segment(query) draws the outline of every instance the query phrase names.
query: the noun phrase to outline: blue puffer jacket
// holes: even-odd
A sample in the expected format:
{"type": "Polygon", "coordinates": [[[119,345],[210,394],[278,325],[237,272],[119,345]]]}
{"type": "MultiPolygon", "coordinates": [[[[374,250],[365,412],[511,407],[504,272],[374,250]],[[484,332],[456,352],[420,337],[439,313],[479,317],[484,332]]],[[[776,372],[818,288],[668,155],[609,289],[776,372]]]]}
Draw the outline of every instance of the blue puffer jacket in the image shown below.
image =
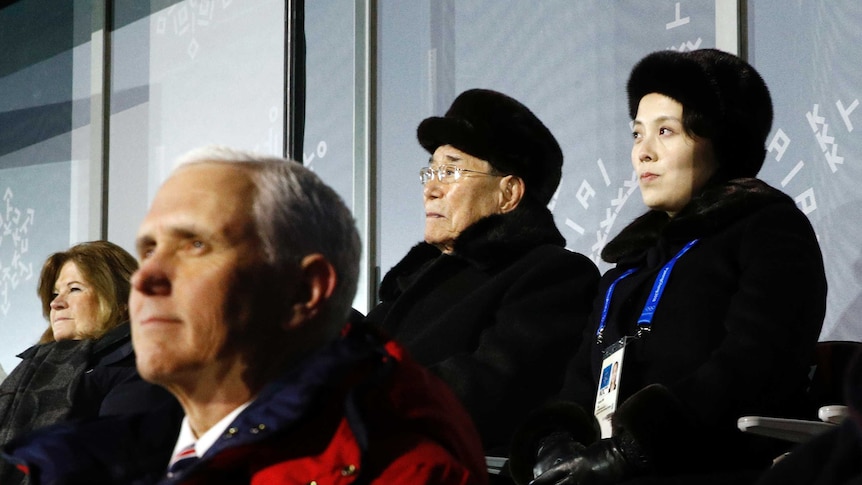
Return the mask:
{"type": "Polygon", "coordinates": [[[382,483],[487,484],[484,459],[479,438],[464,410],[443,383],[410,360],[396,344],[379,339],[359,325],[285,374],[265,388],[196,464],[169,480],[163,475],[179,430],[180,418],[160,410],[133,417],[113,417],[51,428],[14,442],[4,449],[4,458],[27,470],[36,484],[201,484],[382,483]]]}

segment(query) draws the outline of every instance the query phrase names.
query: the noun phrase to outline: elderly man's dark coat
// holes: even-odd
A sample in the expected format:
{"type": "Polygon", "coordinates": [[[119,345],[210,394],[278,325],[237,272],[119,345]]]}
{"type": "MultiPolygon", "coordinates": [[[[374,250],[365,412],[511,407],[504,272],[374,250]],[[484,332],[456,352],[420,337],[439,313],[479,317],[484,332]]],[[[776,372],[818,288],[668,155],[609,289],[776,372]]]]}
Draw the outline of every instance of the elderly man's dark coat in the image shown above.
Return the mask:
{"type": "Polygon", "coordinates": [[[577,346],[586,321],[599,276],[596,266],[587,257],[564,249],[565,242],[547,208],[526,208],[522,206],[510,213],[486,217],[468,228],[456,239],[453,254],[445,254],[425,242],[415,246],[383,279],[380,292],[380,304],[370,311],[367,320],[380,324],[408,349],[419,363],[427,366],[451,386],[467,408],[478,427],[486,449],[495,451],[506,446],[515,428],[528,411],[556,393],[561,385],[566,361],[577,346]]]}

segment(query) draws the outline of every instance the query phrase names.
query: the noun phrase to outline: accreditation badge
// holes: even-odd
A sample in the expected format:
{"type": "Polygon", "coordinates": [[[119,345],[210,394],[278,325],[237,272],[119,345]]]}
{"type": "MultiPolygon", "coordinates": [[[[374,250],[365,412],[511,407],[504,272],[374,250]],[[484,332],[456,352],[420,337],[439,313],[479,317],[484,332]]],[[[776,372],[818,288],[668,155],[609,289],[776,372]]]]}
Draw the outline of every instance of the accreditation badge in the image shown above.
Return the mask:
{"type": "Polygon", "coordinates": [[[596,400],[594,414],[598,421],[600,426],[602,438],[609,438],[611,434],[611,418],[617,406],[619,391],[619,386],[623,363],[625,348],[631,337],[624,337],[608,347],[603,352],[603,359],[596,400]]]}

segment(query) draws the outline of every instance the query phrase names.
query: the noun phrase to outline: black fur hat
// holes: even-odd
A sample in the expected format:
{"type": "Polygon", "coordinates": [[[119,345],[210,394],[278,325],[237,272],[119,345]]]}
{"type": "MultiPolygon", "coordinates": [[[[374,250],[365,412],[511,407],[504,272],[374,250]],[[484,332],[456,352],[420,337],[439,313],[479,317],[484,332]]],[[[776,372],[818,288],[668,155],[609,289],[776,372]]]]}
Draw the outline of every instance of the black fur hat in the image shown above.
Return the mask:
{"type": "Polygon", "coordinates": [[[487,161],[498,171],[519,176],[525,181],[527,197],[547,205],[560,182],[563,157],[560,146],[550,131],[528,108],[516,100],[499,92],[485,89],[472,89],[459,94],[443,117],[430,117],[422,121],[417,128],[417,140],[431,154],[440,146],[448,144],[473,156],[487,161]]]}
{"type": "Polygon", "coordinates": [[[634,66],[627,84],[629,114],[634,120],[641,97],[651,93],[660,93],[675,99],[683,105],[683,124],[696,135],[712,140],[719,167],[719,174],[725,179],[756,176],[763,164],[766,152],[765,145],[773,121],[773,110],[768,88],[759,74],[751,65],[734,55],[714,49],[702,49],[689,52],[660,51],[649,54],[634,66]]]}

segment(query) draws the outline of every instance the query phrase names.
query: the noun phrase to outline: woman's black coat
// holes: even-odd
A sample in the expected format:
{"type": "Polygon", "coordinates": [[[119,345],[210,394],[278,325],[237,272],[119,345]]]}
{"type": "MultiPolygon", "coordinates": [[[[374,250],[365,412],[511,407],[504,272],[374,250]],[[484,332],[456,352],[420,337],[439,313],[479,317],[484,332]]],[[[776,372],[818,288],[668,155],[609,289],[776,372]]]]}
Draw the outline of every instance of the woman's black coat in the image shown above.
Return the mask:
{"type": "Polygon", "coordinates": [[[131,340],[130,325],[124,324],[112,330],[94,343],[87,367],[81,376],[75,390],[72,407],[69,419],[84,419],[101,416],[134,414],[148,412],[162,405],[178,405],[172,395],[163,388],[145,381],[138,374],[131,340]]]}
{"type": "Polygon", "coordinates": [[[383,278],[379,305],[370,311],[367,320],[381,325],[408,349],[417,360],[443,378],[460,398],[477,425],[487,450],[497,450],[508,445],[512,432],[528,411],[556,393],[561,385],[566,361],[579,343],[599,276],[597,268],[587,257],[567,250],[548,209],[519,208],[510,213],[490,216],[477,222],[462,233],[455,243],[453,253],[449,255],[424,242],[416,246],[383,278]]]}
{"type": "MultiPolygon", "coordinates": [[[[136,370],[129,323],[125,323],[113,329],[97,340],[67,340],[36,345],[21,353],[22,360],[0,385],[0,444],[6,444],[12,439],[42,427],[69,420],[86,419],[98,416],[144,413],[160,407],[170,408],[172,412],[179,413],[181,408],[175,398],[164,389],[142,380],[136,370]]],[[[0,483],[7,485],[27,482],[27,477],[6,461],[0,461],[0,483]]]]}
{"type": "Polygon", "coordinates": [[[658,470],[668,472],[696,471],[768,466],[776,451],[769,444],[738,431],[736,423],[742,415],[797,416],[808,411],[805,398],[809,367],[825,313],[827,288],[821,252],[811,225],[792,199],[756,179],[740,179],[707,189],[673,219],[655,210],[638,218],[605,247],[603,258],[618,265],[602,277],[588,330],[571,365],[561,397],[575,402],[592,412],[603,348],[624,336],[635,335],[638,320],[659,269],[691,239],[700,241],[677,261],[655,313],[651,332],[628,346],[622,366],[619,407],[613,417],[614,430],[628,432],[642,445],[658,470]],[[596,330],[609,285],[630,267],[637,271],[618,283],[612,296],[602,345],[596,345],[596,330]]]}

